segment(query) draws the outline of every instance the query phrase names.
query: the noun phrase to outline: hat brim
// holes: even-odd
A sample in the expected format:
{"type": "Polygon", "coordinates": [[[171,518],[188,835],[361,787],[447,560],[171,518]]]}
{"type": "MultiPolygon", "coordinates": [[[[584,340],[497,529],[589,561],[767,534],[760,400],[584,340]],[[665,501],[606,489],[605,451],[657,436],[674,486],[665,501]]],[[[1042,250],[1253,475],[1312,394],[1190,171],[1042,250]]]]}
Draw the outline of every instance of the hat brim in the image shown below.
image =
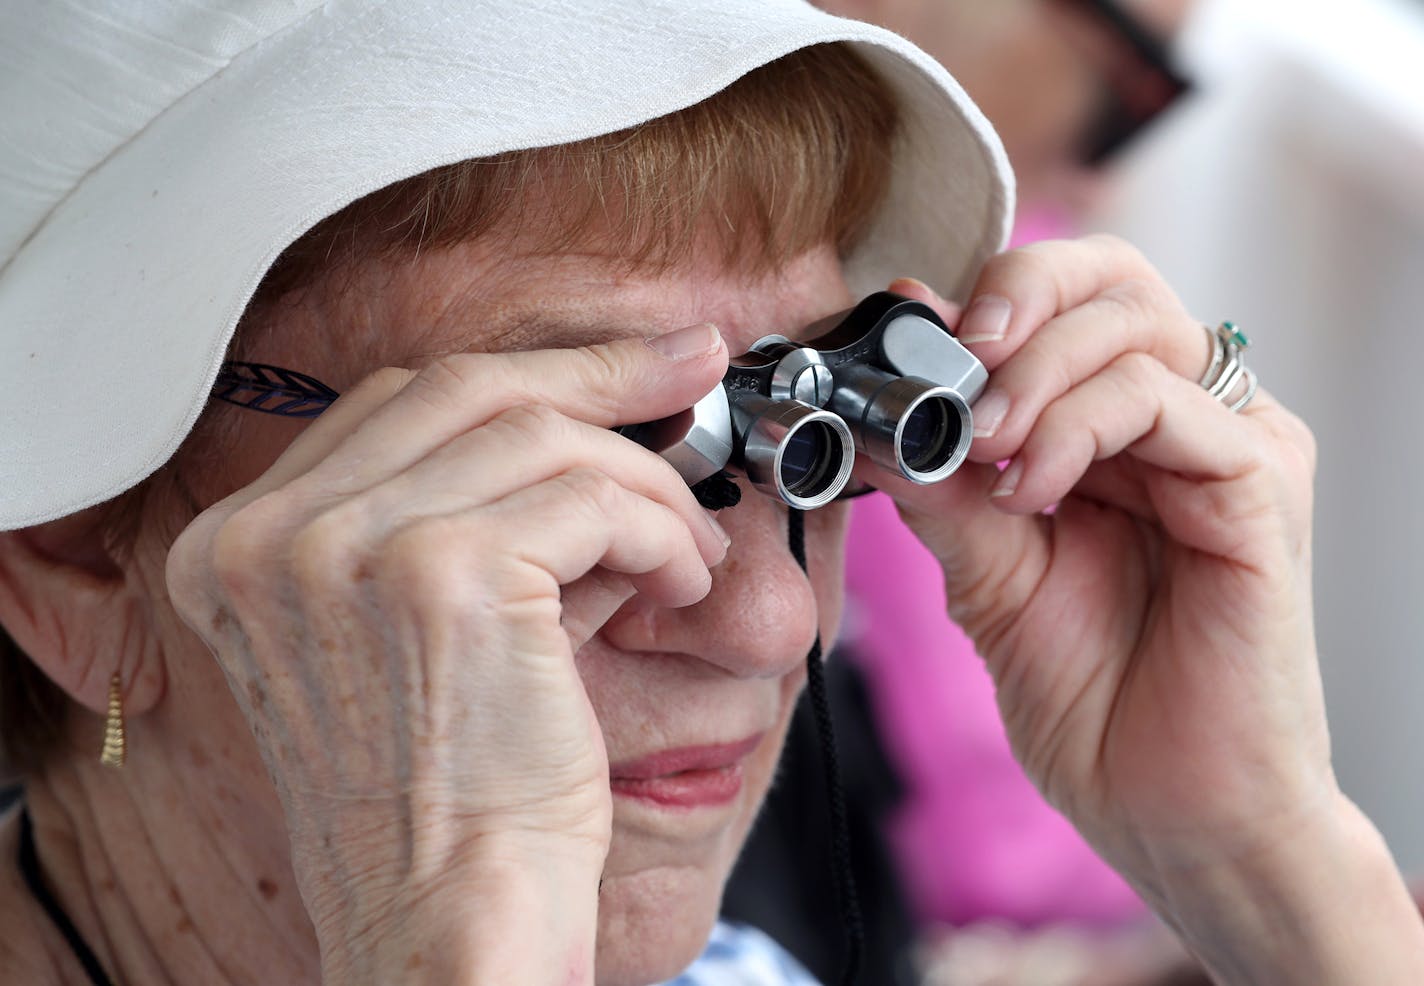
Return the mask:
{"type": "Polygon", "coordinates": [[[452,18],[448,4],[407,0],[399,5],[365,4],[339,18],[320,12],[304,16],[250,49],[169,107],[88,175],[48,217],[0,273],[0,367],[0,530],[30,526],[106,501],[141,481],[171,457],[200,415],[239,317],[267,269],[285,247],[321,219],[372,190],[443,164],[518,149],[567,143],[632,126],[697,103],[768,61],[812,44],[851,41],[884,76],[900,98],[905,123],[886,203],[847,269],[853,289],[873,291],[898,274],[917,276],[950,297],[962,297],[982,264],[1005,243],[1012,212],[1012,179],[1002,148],[988,123],[943,68],[903,39],[868,25],[834,18],[798,4],[763,1],[682,5],[676,30],[648,31],[646,9],[609,4],[598,11],[597,26],[570,39],[571,5],[518,5],[519,9],[452,18]],[[544,39],[563,47],[548,58],[579,59],[577,72],[548,73],[523,55],[544,39]]]}

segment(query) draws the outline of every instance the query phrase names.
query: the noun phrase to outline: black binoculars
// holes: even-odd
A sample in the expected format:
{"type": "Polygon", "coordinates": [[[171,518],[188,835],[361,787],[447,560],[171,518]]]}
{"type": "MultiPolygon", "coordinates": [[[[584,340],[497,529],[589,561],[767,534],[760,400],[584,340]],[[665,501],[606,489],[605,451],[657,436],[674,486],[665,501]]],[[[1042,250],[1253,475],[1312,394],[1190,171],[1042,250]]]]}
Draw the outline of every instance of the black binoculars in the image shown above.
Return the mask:
{"type": "Polygon", "coordinates": [[[621,433],[665,457],[691,486],[730,466],[741,469],[758,489],[804,511],[844,496],[857,452],[919,484],[935,483],[951,475],[965,460],[973,435],[971,404],[983,390],[988,372],[954,337],[929,306],[888,292],[870,295],[853,308],[810,325],[798,343],[775,334],[758,340],[746,354],[733,359],[719,387],[679,415],[619,429],[621,433]]]}

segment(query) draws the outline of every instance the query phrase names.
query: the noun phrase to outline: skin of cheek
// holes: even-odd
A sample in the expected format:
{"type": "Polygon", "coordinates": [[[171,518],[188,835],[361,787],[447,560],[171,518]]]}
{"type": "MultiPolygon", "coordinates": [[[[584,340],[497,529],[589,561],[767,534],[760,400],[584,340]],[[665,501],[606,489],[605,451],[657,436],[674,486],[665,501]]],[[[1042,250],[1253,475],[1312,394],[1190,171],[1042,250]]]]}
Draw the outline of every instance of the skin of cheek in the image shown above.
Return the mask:
{"type": "MultiPolygon", "coordinates": [[[[626,827],[615,823],[607,880],[600,900],[598,978],[600,986],[631,986],[673,977],[701,952],[720,904],[722,889],[773,780],[792,712],[805,682],[804,664],[774,682],[758,682],[774,688],[775,724],[746,765],[743,791],[733,823],[694,853],[685,846],[676,846],[677,865],[647,866],[648,842],[631,838],[626,827]]],[[[831,649],[842,609],[844,545],[850,505],[839,504],[805,514],[806,545],[824,651],[831,649]]],[[[282,451],[289,439],[285,432],[298,429],[285,422],[238,418],[243,440],[234,444],[241,458],[228,464],[240,473],[255,476],[282,451]]],[[[609,682],[606,689],[597,686],[599,670],[581,653],[580,668],[602,721],[608,714],[598,696],[606,690],[626,696],[630,692],[609,682]]],[[[282,841],[281,810],[273,803],[260,825],[252,825],[275,843],[282,841]]],[[[214,694],[222,694],[225,687],[216,666],[195,650],[192,663],[203,669],[214,694]]],[[[637,692],[656,689],[645,666],[637,692]]],[[[263,773],[254,751],[244,773],[263,773]]],[[[230,732],[241,734],[241,722],[234,705],[230,732]]],[[[748,535],[784,538],[784,523],[775,534],[758,530],[748,535]]],[[[762,497],[743,480],[744,497],[762,497]]],[[[734,535],[733,562],[740,526],[727,521],[734,535]]],[[[741,577],[760,578],[766,573],[744,572],[741,577]]],[[[665,670],[666,674],[677,677],[679,669],[665,670]]],[[[788,548],[784,564],[792,567],[788,548]]]]}
{"type": "MultiPolygon", "coordinates": [[[[805,683],[805,664],[799,661],[782,677],[738,684],[763,686],[766,694],[742,692],[745,702],[754,707],[774,692],[775,724],[744,766],[744,785],[731,822],[723,829],[694,842],[666,841],[621,818],[616,799],[613,838],[600,901],[597,967],[598,986],[631,986],[673,978],[701,952],[720,905],[723,887],[774,778],[793,709],[805,683]]],[[[844,541],[849,518],[849,504],[836,504],[805,515],[808,564],[824,652],[832,648],[843,602],[844,541]]],[[[631,655],[630,660],[644,663],[639,682],[641,694],[664,692],[673,703],[679,683],[684,690],[726,687],[725,672],[698,670],[696,658],[631,655]]],[[[627,701],[620,700],[616,709],[607,708],[599,695],[626,696],[628,691],[597,679],[617,676],[593,645],[580,654],[580,669],[601,721],[627,735],[627,701]]],[[[739,571],[737,578],[760,578],[758,571],[739,571]]],[[[738,701],[731,694],[720,708],[738,701]]]]}
{"type": "MultiPolygon", "coordinates": [[[[734,819],[693,854],[680,847],[682,859],[671,865],[640,868],[636,855],[627,858],[638,879],[609,879],[600,908],[598,980],[606,986],[653,982],[674,975],[703,948],[728,874],[773,777],[794,702],[804,682],[804,662],[797,660],[787,673],[753,682],[760,687],[745,696],[759,715],[753,728],[767,728],[765,739],[745,764],[744,786],[734,819]]],[[[394,279],[375,301],[365,304],[347,294],[325,306],[318,304],[286,311],[278,329],[262,335],[252,357],[311,372],[343,391],[376,365],[422,363],[408,354],[446,350],[429,326],[452,320],[461,324],[501,322],[514,318],[492,297],[473,305],[451,302],[459,291],[435,291],[431,285],[462,282],[477,265],[457,251],[442,265],[423,257],[419,270],[394,279]],[[311,352],[310,339],[328,333],[333,322],[371,346],[353,346],[360,356],[311,352]],[[379,337],[379,325],[426,325],[427,331],[400,339],[379,337]],[[418,300],[421,306],[415,313],[406,309],[418,300]],[[501,319],[475,318],[500,312],[501,319]]],[[[816,254],[779,281],[775,293],[722,282],[716,275],[692,281],[665,303],[648,305],[654,324],[671,328],[696,318],[714,317],[720,326],[739,326],[727,339],[734,349],[764,332],[764,324],[805,324],[826,313],[828,296],[847,294],[829,250],[816,254]]],[[[210,503],[256,477],[301,430],[302,425],[256,416],[225,419],[222,468],[204,473],[191,490],[196,503],[210,503]]],[[[846,507],[837,505],[807,515],[806,537],[820,629],[828,650],[839,616],[846,507]]],[[[785,583],[801,578],[785,548],[785,521],[754,534],[777,540],[761,545],[782,552],[775,570],[785,583]]],[[[245,830],[244,836],[283,845],[279,813],[245,830]]],[[[619,298],[659,299],[663,284],[645,285],[636,280],[619,288],[619,298]]],[[[779,505],[757,510],[760,494],[744,485],[752,515],[782,516],[779,505]]],[[[615,832],[611,866],[639,847],[615,832]]],[[[646,671],[635,681],[621,683],[624,697],[647,691],[646,671]]],[[[701,673],[679,669],[684,683],[705,684],[705,661],[701,673]]],[[[735,543],[753,535],[733,521],[727,525],[735,543]]],[[[589,674],[584,678],[603,722],[604,712],[589,674]]],[[[260,770],[255,748],[243,743],[255,770],[260,770]]],[[[524,296],[501,280],[501,295],[524,296]]],[[[210,660],[200,660],[207,672],[217,673],[210,660]]],[[[540,276],[561,277],[562,267],[545,274],[540,276]]],[[[234,715],[232,734],[243,733],[234,715]]],[[[633,755],[660,747],[624,750],[633,755]]]]}

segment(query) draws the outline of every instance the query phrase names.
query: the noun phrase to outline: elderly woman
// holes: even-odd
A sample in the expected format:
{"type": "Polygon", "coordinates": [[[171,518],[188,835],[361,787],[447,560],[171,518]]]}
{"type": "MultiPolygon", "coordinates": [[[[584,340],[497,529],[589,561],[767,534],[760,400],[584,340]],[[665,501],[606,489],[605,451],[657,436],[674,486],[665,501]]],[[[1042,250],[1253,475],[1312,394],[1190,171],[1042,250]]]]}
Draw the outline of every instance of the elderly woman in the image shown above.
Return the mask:
{"type": "Polygon", "coordinates": [[[843,505],[805,515],[806,577],[787,550],[787,508],[753,490],[714,519],[667,462],[610,429],[680,412],[717,386],[730,358],[772,332],[794,338],[901,270],[937,286],[902,278],[889,286],[936,309],[992,372],[969,464],[947,482],[917,487],[862,461],[861,478],[888,491],[943,565],[953,610],[989,660],[1019,756],[1040,785],[1225,982],[1405,982],[1424,972],[1424,938],[1387,850],[1334,783],[1312,645],[1309,588],[1310,437],[1263,391],[1238,415],[1197,383],[1209,358],[1203,331],[1138,255],[1115,241],[1052,244],[992,259],[1009,206],[1000,150],[960,91],[933,63],[895,37],[782,1],[432,6],[251,4],[247,10],[44,8],[0,21],[7,118],[0,428],[0,620],[13,643],[3,665],[5,752],[24,779],[24,808],[4,826],[0,974],[5,982],[648,984],[676,975],[705,948],[725,876],[766,791],[815,636],[830,639],[838,622],[843,505]],[[309,424],[205,399],[224,359],[284,367],[285,409],[342,398],[309,424]]]}

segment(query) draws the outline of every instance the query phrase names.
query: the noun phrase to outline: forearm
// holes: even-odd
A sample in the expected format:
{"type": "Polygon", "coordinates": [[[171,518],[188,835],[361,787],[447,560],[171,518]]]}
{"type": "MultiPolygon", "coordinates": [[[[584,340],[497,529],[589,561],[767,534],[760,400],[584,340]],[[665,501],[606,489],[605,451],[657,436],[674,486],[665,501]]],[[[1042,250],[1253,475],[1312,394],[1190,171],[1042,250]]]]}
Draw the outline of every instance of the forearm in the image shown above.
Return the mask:
{"type": "Polygon", "coordinates": [[[549,857],[535,864],[485,863],[456,883],[447,883],[434,893],[390,909],[374,920],[359,908],[342,922],[339,933],[322,936],[323,982],[345,986],[399,982],[416,986],[493,986],[517,982],[540,986],[592,986],[600,861],[549,857]]]}
{"type": "Polygon", "coordinates": [[[1356,986],[1361,983],[1402,986],[1424,982],[1424,923],[1381,836],[1362,813],[1342,797],[1335,816],[1307,835],[1282,834],[1279,850],[1254,854],[1225,865],[1175,875],[1152,894],[1156,906],[1221,986],[1279,986],[1289,984],[1356,986]]]}

